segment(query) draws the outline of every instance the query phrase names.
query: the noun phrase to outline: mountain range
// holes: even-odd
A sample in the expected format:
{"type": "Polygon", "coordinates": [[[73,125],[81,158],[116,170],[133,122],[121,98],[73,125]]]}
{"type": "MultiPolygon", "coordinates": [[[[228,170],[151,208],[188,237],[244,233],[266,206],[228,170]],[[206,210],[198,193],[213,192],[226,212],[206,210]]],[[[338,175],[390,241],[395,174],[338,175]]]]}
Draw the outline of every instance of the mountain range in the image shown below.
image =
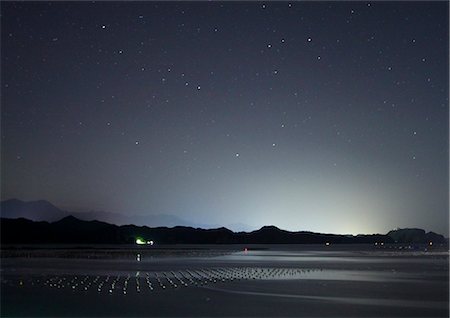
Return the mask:
{"type": "Polygon", "coordinates": [[[14,199],[1,202],[0,226],[2,244],[27,243],[25,244],[40,243],[112,244],[134,244],[138,237],[145,241],[151,240],[160,244],[275,244],[356,243],[360,244],[389,243],[444,243],[448,241],[444,236],[431,232],[426,232],[421,229],[395,229],[386,234],[352,235],[324,234],[305,231],[292,232],[280,229],[274,226],[265,226],[257,230],[245,232],[234,232],[227,228],[221,227],[206,229],[200,227],[182,226],[183,222],[176,218],[153,217],[152,222],[145,226],[131,225],[133,220],[146,221],[138,216],[127,217],[120,214],[91,212],[70,214],[46,201],[38,201],[26,202],[14,199]],[[173,227],[157,226],[157,222],[165,222],[170,226],[172,222],[178,222],[173,227]],[[95,220],[96,216],[103,216],[103,221],[95,220]],[[104,219],[113,220],[114,224],[107,223],[104,219]]]}
{"type": "MultiPolygon", "coordinates": [[[[171,227],[178,226],[184,226],[198,228],[216,228],[221,226],[214,224],[202,224],[191,222],[173,215],[162,214],[150,215],[140,215],[136,214],[132,215],[118,213],[99,211],[79,212],[67,211],[59,208],[49,202],[44,200],[32,201],[24,201],[16,199],[11,199],[0,202],[0,217],[13,219],[22,217],[34,221],[45,221],[52,222],[57,221],[69,215],[73,216],[81,220],[90,221],[97,220],[118,225],[134,224],[137,225],[145,225],[154,227],[163,226],[171,227]]],[[[248,225],[240,223],[234,223],[226,226],[236,231],[248,231],[253,228],[248,225]]]]}
{"type": "Polygon", "coordinates": [[[293,232],[282,230],[274,226],[265,226],[258,230],[250,232],[234,232],[226,228],[206,229],[178,226],[170,228],[166,227],[159,227],[151,228],[146,226],[124,225],[120,226],[98,221],[82,221],[70,215],[52,223],[43,221],[36,222],[22,218],[16,219],[0,218],[1,244],[134,244],[139,239],[143,241],[153,241],[158,244],[340,244],[409,243],[446,243],[446,239],[441,235],[419,229],[397,229],[385,234],[361,235],[343,235],[316,233],[303,231],[299,232],[293,232]]]}

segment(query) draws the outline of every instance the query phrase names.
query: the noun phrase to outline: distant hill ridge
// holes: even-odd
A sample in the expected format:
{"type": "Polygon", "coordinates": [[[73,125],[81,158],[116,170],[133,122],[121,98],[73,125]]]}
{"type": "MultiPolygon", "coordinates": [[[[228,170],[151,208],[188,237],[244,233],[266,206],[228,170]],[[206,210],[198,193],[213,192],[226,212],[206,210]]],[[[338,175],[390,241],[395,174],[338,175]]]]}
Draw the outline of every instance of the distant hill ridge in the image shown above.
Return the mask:
{"type": "Polygon", "coordinates": [[[354,236],[348,235],[327,234],[310,232],[293,232],[282,230],[274,226],[265,226],[258,230],[250,232],[234,232],[226,228],[206,229],[178,226],[170,228],[166,227],[153,227],[129,225],[119,226],[99,221],[83,221],[71,215],[54,222],[40,221],[36,222],[23,218],[14,219],[0,218],[1,244],[110,244],[135,244],[137,237],[146,240],[152,240],[158,244],[323,244],[327,243],[334,244],[341,244],[408,243],[446,243],[444,236],[431,232],[426,233],[423,229],[397,229],[385,234],[359,235],[354,236]]]}
{"type": "MultiPolygon", "coordinates": [[[[219,226],[212,224],[199,224],[185,220],[176,216],[164,214],[148,215],[143,215],[128,213],[124,214],[100,211],[78,212],[68,211],[59,208],[49,202],[44,200],[32,201],[24,201],[16,199],[11,199],[0,202],[0,217],[13,219],[22,217],[34,221],[46,221],[51,222],[59,220],[67,216],[71,215],[81,220],[89,221],[94,220],[99,220],[117,225],[136,224],[134,225],[163,226],[175,226],[179,225],[186,226],[208,228],[214,228],[219,226]]],[[[228,225],[235,230],[241,231],[252,229],[248,225],[237,223],[228,225]]]]}

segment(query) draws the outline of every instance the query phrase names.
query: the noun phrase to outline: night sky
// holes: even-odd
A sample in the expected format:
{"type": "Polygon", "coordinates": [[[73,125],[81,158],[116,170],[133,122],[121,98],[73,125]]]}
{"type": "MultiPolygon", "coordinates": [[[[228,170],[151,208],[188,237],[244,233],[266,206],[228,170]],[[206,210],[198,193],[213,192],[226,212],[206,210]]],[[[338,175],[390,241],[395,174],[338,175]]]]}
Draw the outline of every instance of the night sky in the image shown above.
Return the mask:
{"type": "Polygon", "coordinates": [[[400,2],[210,2],[184,3],[176,2],[92,3],[88,2],[32,3],[2,2],[1,39],[1,169],[1,199],[47,200],[62,208],[77,211],[99,210],[129,214],[169,214],[197,223],[225,225],[243,223],[253,228],[272,224],[284,229],[342,233],[384,233],[396,227],[418,227],[448,235],[448,53],[448,2],[400,2]]]}

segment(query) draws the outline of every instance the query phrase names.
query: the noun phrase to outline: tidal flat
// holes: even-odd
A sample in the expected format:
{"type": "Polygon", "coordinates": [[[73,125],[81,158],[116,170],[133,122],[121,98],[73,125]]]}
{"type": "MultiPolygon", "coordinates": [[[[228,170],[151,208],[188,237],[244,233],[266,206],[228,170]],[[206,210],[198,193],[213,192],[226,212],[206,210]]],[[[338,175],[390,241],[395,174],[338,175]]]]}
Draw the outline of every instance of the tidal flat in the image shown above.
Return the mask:
{"type": "Polygon", "coordinates": [[[388,246],[378,247],[363,245],[253,245],[247,246],[233,245],[111,246],[1,246],[1,317],[101,317],[173,316],[206,317],[287,317],[449,317],[449,259],[448,246],[432,247],[388,246]]]}

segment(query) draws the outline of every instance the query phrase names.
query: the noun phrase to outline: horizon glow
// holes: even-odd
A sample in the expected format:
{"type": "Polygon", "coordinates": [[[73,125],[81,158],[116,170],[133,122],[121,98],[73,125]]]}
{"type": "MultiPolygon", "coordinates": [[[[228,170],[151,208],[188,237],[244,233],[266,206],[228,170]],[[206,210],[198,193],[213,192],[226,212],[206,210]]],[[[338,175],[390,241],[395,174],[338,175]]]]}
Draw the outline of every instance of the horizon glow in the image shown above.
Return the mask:
{"type": "Polygon", "coordinates": [[[449,236],[448,136],[449,116],[448,107],[448,3],[388,3],[322,2],[268,3],[263,10],[260,4],[235,2],[161,3],[146,2],[126,3],[24,3],[6,2],[2,4],[2,98],[2,140],[1,199],[47,200],[68,211],[104,211],[149,220],[156,214],[195,226],[257,229],[265,225],[274,225],[285,230],[345,234],[385,233],[394,228],[416,227],[449,236]]]}

